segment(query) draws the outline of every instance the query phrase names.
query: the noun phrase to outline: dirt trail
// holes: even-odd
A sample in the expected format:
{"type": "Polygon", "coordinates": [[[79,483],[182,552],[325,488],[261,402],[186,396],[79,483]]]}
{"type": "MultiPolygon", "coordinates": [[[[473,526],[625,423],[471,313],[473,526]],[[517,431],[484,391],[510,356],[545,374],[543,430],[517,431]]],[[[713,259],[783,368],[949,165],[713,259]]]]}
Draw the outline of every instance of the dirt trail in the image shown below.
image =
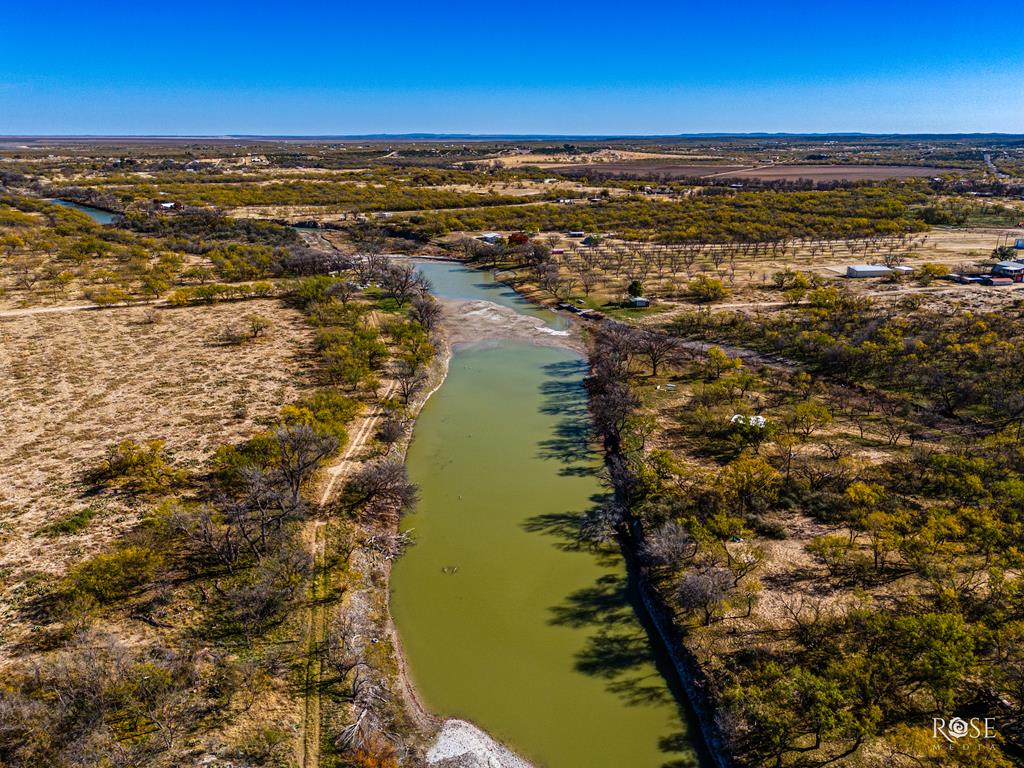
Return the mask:
{"type": "Polygon", "coordinates": [[[142,300],[134,301],[129,304],[122,304],[105,307],[95,304],[84,304],[32,307],[0,310],[0,319],[22,317],[43,314],[63,313],[92,310],[101,311],[108,309],[127,309],[139,306],[170,306],[166,300],[142,300]]]}
{"type": "MultiPolygon", "coordinates": [[[[308,523],[307,535],[314,557],[314,574],[310,598],[305,619],[305,645],[306,669],[303,694],[304,710],[299,736],[298,751],[302,768],[319,768],[320,763],[322,712],[322,654],[329,626],[329,613],[327,603],[330,593],[330,575],[327,565],[327,540],[326,521],[321,515],[308,523]]],[[[383,414],[383,408],[379,407],[363,416],[354,431],[346,449],[336,463],[326,469],[327,479],[319,499],[319,504],[322,509],[330,499],[335,487],[342,482],[359,462],[357,456],[373,436],[374,429],[383,414]]],[[[385,401],[396,390],[396,382],[389,381],[379,401],[385,401]]]]}

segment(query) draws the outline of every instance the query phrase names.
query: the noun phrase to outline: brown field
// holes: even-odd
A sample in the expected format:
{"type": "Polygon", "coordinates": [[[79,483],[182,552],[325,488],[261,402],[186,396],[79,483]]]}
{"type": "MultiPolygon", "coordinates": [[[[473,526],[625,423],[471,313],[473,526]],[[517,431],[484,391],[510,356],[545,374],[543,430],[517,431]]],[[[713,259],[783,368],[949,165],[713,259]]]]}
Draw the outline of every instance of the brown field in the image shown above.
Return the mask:
{"type": "Polygon", "coordinates": [[[237,441],[253,433],[311,384],[304,355],[312,334],[299,314],[273,299],[173,310],[154,310],[148,307],[26,315],[0,321],[0,468],[0,648],[17,629],[13,620],[18,604],[63,570],[67,562],[80,560],[137,522],[139,511],[127,499],[109,494],[91,495],[82,478],[112,444],[122,439],[164,439],[178,466],[195,470],[221,443],[237,441]],[[257,312],[273,322],[267,338],[238,346],[225,346],[217,339],[220,332],[257,312]],[[41,528],[90,507],[96,517],[79,533],[57,536],[40,535],[41,528]]]}
{"type": "Polygon", "coordinates": [[[960,172],[960,169],[920,166],[870,165],[777,165],[740,170],[731,174],[738,178],[755,178],[761,180],[792,180],[807,179],[815,181],[858,181],[883,180],[897,178],[925,178],[960,172]]]}
{"type": "Polygon", "coordinates": [[[647,179],[680,179],[721,175],[743,170],[746,165],[681,162],[678,157],[673,160],[650,160],[627,162],[610,162],[592,166],[580,164],[558,166],[553,169],[561,172],[582,173],[592,168],[601,174],[621,178],[642,180],[647,179]]]}

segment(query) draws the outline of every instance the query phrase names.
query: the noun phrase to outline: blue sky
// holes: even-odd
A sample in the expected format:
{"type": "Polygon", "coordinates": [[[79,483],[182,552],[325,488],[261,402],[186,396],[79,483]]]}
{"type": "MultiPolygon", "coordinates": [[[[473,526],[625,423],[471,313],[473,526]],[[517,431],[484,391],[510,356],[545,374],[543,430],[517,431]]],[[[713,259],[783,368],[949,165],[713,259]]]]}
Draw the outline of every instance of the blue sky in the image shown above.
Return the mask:
{"type": "Polygon", "coordinates": [[[659,134],[723,131],[1024,132],[1024,46],[1019,41],[1020,0],[968,4],[958,0],[820,0],[816,2],[550,2],[223,3],[188,0],[86,3],[57,0],[46,3],[11,3],[3,10],[0,50],[0,134],[344,134],[388,132],[659,134]]]}

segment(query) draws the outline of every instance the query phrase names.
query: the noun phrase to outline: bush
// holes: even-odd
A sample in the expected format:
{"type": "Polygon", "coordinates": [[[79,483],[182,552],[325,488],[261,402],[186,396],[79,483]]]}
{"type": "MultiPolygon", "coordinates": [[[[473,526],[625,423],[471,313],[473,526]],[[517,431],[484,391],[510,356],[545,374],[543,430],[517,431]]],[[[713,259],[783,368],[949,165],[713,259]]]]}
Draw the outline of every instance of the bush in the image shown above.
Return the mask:
{"type": "Polygon", "coordinates": [[[926,284],[937,278],[943,277],[949,274],[949,269],[946,265],[931,263],[925,263],[918,267],[916,271],[917,276],[922,283],[926,284]]]}
{"type": "Polygon", "coordinates": [[[275,727],[260,728],[257,733],[247,737],[240,743],[236,751],[239,756],[248,761],[254,761],[262,765],[274,765],[279,760],[286,756],[290,739],[285,731],[275,727]]]}
{"type": "Polygon", "coordinates": [[[279,447],[271,432],[261,432],[240,445],[222,445],[215,452],[211,460],[214,478],[225,486],[236,487],[241,484],[244,470],[252,468],[263,468],[275,463],[279,456],[279,447]]]}
{"type": "Polygon", "coordinates": [[[131,545],[110,553],[98,555],[78,565],[66,578],[67,591],[73,594],[88,595],[103,603],[111,602],[125,595],[151,578],[162,561],[161,555],[147,547],[131,545]]]}
{"type": "Polygon", "coordinates": [[[347,442],[346,424],[360,412],[362,404],[332,389],[324,389],[293,406],[285,406],[281,412],[282,421],[286,424],[307,424],[319,433],[330,435],[337,438],[341,446],[347,442]]]}
{"type": "Polygon", "coordinates": [[[699,275],[688,283],[687,288],[689,295],[697,301],[705,303],[717,301],[727,296],[730,293],[721,280],[704,275],[699,275]]]}
{"type": "Polygon", "coordinates": [[[166,492],[185,483],[188,477],[186,472],[171,465],[162,440],[152,440],[142,445],[131,439],[126,439],[109,448],[106,456],[100,465],[86,475],[87,481],[97,486],[122,489],[139,494],[148,494],[166,492]]]}
{"type": "Polygon", "coordinates": [[[87,291],[86,297],[94,303],[100,306],[110,306],[125,303],[129,301],[132,297],[123,289],[116,286],[108,286],[87,291]]]}

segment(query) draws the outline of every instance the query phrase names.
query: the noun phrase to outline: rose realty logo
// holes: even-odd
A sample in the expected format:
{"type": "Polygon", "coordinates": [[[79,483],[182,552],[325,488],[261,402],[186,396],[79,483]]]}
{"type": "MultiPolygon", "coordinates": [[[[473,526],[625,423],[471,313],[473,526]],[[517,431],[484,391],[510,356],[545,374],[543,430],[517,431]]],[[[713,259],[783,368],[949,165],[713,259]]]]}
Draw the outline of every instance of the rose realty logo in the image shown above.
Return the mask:
{"type": "Polygon", "coordinates": [[[945,738],[948,742],[953,743],[965,738],[980,739],[988,739],[995,738],[995,731],[994,726],[995,718],[980,718],[974,717],[965,720],[959,717],[954,717],[950,719],[942,718],[933,718],[933,737],[938,738],[945,738]]]}

